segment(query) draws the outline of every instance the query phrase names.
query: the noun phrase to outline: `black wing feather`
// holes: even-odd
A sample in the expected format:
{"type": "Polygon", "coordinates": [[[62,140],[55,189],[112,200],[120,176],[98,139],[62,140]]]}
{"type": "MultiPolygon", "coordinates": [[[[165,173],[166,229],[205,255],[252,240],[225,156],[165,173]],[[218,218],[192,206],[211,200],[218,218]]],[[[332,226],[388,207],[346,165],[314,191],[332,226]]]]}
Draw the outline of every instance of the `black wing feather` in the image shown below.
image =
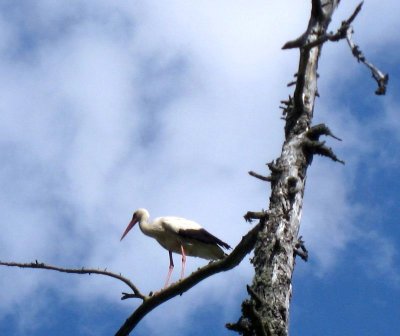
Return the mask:
{"type": "Polygon", "coordinates": [[[216,244],[223,247],[227,249],[231,248],[229,245],[202,228],[203,229],[187,229],[185,230],[181,229],[177,232],[181,237],[193,239],[200,241],[207,244],[216,244]]]}

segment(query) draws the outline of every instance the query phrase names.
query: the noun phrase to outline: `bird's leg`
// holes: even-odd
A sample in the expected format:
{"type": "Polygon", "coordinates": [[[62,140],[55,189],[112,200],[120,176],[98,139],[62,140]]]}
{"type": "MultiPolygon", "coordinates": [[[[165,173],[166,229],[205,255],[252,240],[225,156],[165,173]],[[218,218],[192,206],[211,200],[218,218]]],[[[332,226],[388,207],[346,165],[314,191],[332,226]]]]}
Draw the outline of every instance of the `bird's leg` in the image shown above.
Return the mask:
{"type": "Polygon", "coordinates": [[[182,262],[181,278],[181,280],[183,279],[184,275],[186,261],[186,257],[184,249],[182,245],[181,246],[182,262]]]}
{"type": "Polygon", "coordinates": [[[169,282],[174,266],[172,255],[172,253],[173,252],[169,251],[169,257],[170,261],[169,270],[167,276],[167,277],[164,288],[166,288],[168,286],[169,282]]]}

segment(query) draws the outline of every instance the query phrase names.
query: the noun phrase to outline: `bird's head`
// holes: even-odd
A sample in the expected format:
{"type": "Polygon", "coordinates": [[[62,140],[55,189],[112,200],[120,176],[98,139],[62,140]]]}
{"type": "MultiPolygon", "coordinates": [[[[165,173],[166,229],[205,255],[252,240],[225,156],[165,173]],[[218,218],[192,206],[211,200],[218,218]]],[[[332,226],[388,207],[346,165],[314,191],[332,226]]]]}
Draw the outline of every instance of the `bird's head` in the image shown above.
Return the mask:
{"type": "Polygon", "coordinates": [[[131,220],[124,232],[120,240],[122,240],[134,226],[135,224],[139,222],[143,219],[147,220],[149,218],[149,214],[147,210],[142,208],[140,208],[134,212],[131,220]]]}

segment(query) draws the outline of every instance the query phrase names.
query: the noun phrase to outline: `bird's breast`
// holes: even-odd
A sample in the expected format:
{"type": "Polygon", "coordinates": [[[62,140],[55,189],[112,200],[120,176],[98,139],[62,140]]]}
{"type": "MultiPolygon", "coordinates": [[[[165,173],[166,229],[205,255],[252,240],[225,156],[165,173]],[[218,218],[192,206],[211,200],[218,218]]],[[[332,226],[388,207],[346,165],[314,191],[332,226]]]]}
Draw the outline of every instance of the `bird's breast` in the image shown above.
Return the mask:
{"type": "Polygon", "coordinates": [[[181,253],[180,249],[181,243],[178,238],[177,240],[177,236],[167,232],[163,232],[162,234],[156,234],[154,237],[158,242],[161,246],[168,250],[177,253],[181,253]]]}

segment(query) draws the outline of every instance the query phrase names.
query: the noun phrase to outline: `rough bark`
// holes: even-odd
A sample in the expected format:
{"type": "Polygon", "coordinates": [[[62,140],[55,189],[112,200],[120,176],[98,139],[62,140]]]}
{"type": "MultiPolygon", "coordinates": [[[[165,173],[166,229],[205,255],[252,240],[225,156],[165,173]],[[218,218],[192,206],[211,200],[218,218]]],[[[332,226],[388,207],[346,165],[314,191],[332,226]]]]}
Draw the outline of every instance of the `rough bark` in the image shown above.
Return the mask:
{"type": "MultiPolygon", "coordinates": [[[[250,297],[242,303],[242,315],[237,323],[227,324],[228,328],[247,336],[262,335],[283,336],[288,335],[289,323],[289,309],[292,292],[292,278],[296,255],[305,260],[309,258],[303,240],[298,235],[302,211],[307,169],[316,153],[344,164],[323,141],[319,141],[320,136],[325,135],[341,140],[332,134],[328,127],[324,124],[312,126],[315,99],[318,95],[317,86],[317,68],[322,45],[329,41],[335,42],[346,39],[354,57],[369,68],[378,85],[376,95],[385,95],[389,77],[367,60],[360,49],[352,40],[353,29],[351,24],[361,10],[363,2],[359,4],[349,18],[342,22],[336,33],[326,32],[333,14],[340,0],[312,0],[311,15],[307,29],[300,37],[285,44],[282,49],[299,48],[300,58],[296,80],[288,85],[296,85],[293,96],[289,96],[288,100],[282,101],[285,124],[285,138],[280,157],[268,164],[272,175],[266,177],[251,171],[249,174],[263,181],[271,182],[271,192],[269,209],[266,213],[255,245],[253,262],[255,273],[252,284],[247,289],[250,297]]],[[[258,214],[248,218],[261,218],[258,214]]]]}
{"type": "Polygon", "coordinates": [[[315,99],[318,94],[317,89],[317,67],[322,44],[309,45],[325,34],[338,1],[332,0],[324,3],[320,1],[312,1],[311,17],[306,32],[299,38],[286,44],[283,48],[300,48],[300,59],[294,95],[284,102],[285,128],[285,139],[280,157],[268,165],[271,171],[271,184],[272,188],[267,221],[259,233],[254,252],[253,264],[255,269],[255,274],[252,284],[248,288],[250,297],[242,303],[242,316],[237,323],[227,325],[228,328],[238,331],[244,335],[277,335],[281,336],[288,335],[289,308],[292,291],[292,276],[295,263],[295,256],[300,246],[306,251],[298,234],[302,210],[307,168],[311,161],[314,153],[328,156],[336,161],[340,161],[324,143],[318,141],[320,135],[332,135],[325,125],[319,125],[315,128],[311,128],[315,99]]]}

